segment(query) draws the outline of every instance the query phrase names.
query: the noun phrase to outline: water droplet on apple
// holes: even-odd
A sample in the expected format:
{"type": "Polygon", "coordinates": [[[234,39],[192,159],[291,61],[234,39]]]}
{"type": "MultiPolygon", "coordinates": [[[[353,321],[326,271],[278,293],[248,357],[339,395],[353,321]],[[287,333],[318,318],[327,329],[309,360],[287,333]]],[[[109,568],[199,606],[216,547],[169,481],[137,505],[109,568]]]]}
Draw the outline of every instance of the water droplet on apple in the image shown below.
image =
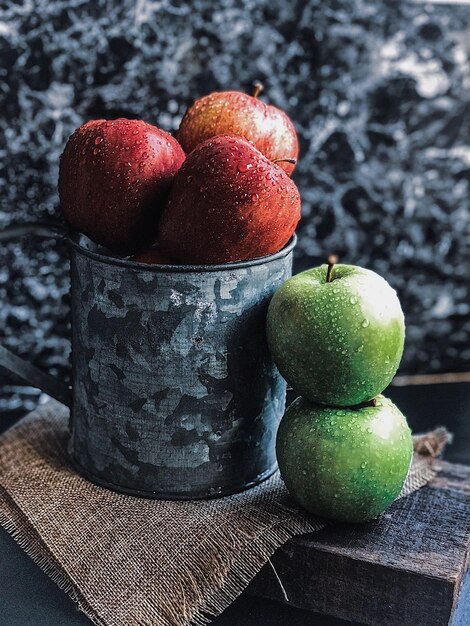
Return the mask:
{"type": "Polygon", "coordinates": [[[362,321],[362,324],[361,324],[363,328],[365,328],[369,326],[370,325],[370,321],[366,318],[362,321]]]}
{"type": "Polygon", "coordinates": [[[201,193],[205,193],[205,192],[207,188],[205,187],[207,186],[201,185],[199,189],[200,194],[201,193]]]}
{"type": "Polygon", "coordinates": [[[355,305],[358,301],[357,297],[353,296],[351,296],[350,299],[350,303],[354,305],[354,303],[355,305]]]}
{"type": "Polygon", "coordinates": [[[95,146],[96,145],[99,145],[103,140],[103,138],[101,137],[96,137],[94,141],[95,146]]]}
{"type": "Polygon", "coordinates": [[[93,150],[93,155],[95,155],[95,156],[99,153],[99,149],[95,147],[93,150]]]}
{"type": "Polygon", "coordinates": [[[246,172],[253,167],[253,164],[249,162],[243,161],[242,161],[238,163],[237,167],[238,171],[243,173],[246,172]]]}
{"type": "Polygon", "coordinates": [[[258,200],[259,199],[259,195],[256,193],[251,196],[251,200],[254,202],[258,200]]]}

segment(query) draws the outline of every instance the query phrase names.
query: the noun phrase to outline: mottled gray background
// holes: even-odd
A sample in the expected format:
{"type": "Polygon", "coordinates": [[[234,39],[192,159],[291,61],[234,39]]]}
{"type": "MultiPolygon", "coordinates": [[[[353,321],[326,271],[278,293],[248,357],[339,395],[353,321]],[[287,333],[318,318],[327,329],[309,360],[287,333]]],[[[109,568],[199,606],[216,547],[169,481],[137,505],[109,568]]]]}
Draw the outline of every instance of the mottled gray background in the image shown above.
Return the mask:
{"type": "MultiPolygon", "coordinates": [[[[140,117],[173,132],[191,100],[214,89],[250,89],[257,78],[265,84],[264,99],[285,109],[295,122],[300,137],[301,160],[294,176],[304,201],[296,270],[318,263],[334,250],[346,262],[363,265],[382,273],[399,292],[409,327],[402,373],[469,370],[470,297],[469,293],[470,247],[468,188],[470,169],[468,100],[470,81],[467,58],[470,45],[470,6],[428,4],[398,1],[240,0],[151,1],[9,0],[0,9],[0,230],[16,222],[47,220],[55,215],[57,204],[56,182],[59,155],[71,131],[87,119],[98,117],[140,117]]],[[[0,245],[0,342],[62,378],[68,376],[68,273],[64,246],[24,239],[0,245]]],[[[34,403],[35,394],[4,378],[0,408],[14,409],[18,404],[34,403]]]]}

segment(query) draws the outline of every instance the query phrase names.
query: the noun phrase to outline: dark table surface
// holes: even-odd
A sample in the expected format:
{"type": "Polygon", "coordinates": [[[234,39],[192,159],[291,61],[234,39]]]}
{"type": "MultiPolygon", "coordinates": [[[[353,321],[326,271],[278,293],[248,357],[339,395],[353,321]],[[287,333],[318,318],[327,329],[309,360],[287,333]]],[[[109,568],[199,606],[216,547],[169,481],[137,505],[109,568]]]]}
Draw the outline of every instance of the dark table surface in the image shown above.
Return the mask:
{"type": "MultiPolygon", "coordinates": [[[[0,528],[0,626],[85,626],[91,623],[76,607],[69,597],[56,586],[24,553],[4,530],[0,528]]],[[[390,387],[386,392],[405,414],[414,432],[429,430],[437,425],[444,425],[454,433],[454,442],[446,452],[446,460],[470,464],[470,383],[464,383],[413,385],[398,387],[390,387]]],[[[272,602],[244,595],[236,601],[218,618],[212,622],[216,626],[312,626],[345,626],[351,623],[272,602]]],[[[0,419],[0,431],[6,429],[18,416],[11,415],[7,420],[0,419]]]]}

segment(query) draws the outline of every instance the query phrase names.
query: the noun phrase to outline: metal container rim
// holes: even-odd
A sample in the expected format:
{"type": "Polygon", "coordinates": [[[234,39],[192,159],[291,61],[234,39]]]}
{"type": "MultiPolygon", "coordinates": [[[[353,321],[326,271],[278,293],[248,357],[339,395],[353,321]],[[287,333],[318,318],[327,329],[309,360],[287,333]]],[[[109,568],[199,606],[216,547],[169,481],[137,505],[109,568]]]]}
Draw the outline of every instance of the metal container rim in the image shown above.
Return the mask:
{"type": "Polygon", "coordinates": [[[68,243],[77,253],[105,264],[131,268],[137,270],[155,273],[192,273],[224,271],[230,271],[259,265],[271,262],[286,257],[296,246],[298,238],[295,232],[288,243],[279,251],[273,254],[257,258],[240,261],[209,265],[159,264],[147,264],[105,254],[85,248],[76,240],[80,234],[76,232],[68,235],[68,243]]]}

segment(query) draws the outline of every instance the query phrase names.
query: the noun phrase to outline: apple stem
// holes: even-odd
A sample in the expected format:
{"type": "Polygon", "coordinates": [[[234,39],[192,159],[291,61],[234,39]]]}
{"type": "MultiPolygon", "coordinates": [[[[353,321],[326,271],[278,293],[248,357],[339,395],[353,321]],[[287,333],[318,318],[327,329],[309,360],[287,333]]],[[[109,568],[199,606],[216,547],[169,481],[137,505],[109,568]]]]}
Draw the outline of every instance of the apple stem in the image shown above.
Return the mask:
{"type": "Polygon", "coordinates": [[[262,83],[258,81],[254,83],[254,90],[252,96],[256,99],[263,89],[264,88],[262,83]]]}
{"type": "Polygon", "coordinates": [[[272,163],[287,162],[294,165],[298,162],[297,161],[296,159],[288,158],[278,158],[280,159],[276,159],[272,160],[272,163]]]}
{"type": "Polygon", "coordinates": [[[367,407],[374,407],[378,406],[378,402],[376,398],[372,399],[350,407],[354,410],[358,410],[367,407]]]}
{"type": "Polygon", "coordinates": [[[328,267],[327,271],[326,280],[327,283],[331,282],[332,278],[332,274],[334,266],[338,261],[338,257],[333,254],[328,257],[328,267]]]}

